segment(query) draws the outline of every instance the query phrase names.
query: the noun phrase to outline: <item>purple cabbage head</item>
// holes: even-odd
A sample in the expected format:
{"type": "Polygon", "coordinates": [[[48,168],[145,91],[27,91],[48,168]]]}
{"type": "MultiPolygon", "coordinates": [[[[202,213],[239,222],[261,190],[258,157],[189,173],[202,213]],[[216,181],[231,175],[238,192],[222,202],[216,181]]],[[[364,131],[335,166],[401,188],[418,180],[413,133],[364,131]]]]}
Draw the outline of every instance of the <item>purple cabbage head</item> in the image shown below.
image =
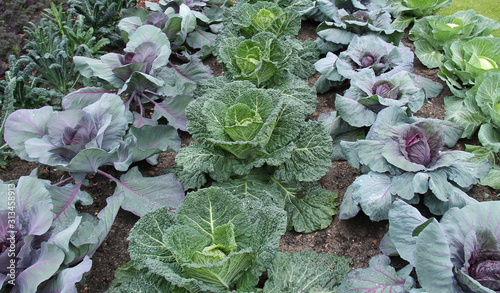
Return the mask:
{"type": "Polygon", "coordinates": [[[401,71],[413,72],[413,62],[414,56],[409,47],[405,47],[404,45],[396,46],[383,40],[376,36],[368,35],[361,37],[354,37],[347,49],[339,54],[339,58],[336,64],[338,72],[343,76],[349,79],[355,79],[357,74],[364,69],[372,69],[376,76],[385,74],[390,77],[401,71]]]}
{"type": "Polygon", "coordinates": [[[378,113],[383,109],[391,106],[395,106],[407,108],[412,112],[418,111],[427,99],[435,97],[440,93],[443,88],[441,84],[405,71],[399,72],[390,77],[384,74],[380,76],[376,76],[372,70],[362,70],[351,82],[351,87],[342,95],[337,95],[335,102],[335,106],[340,116],[346,122],[354,127],[370,126],[374,123],[378,113]]]}
{"type": "Polygon", "coordinates": [[[431,213],[436,214],[442,214],[453,207],[461,207],[477,201],[469,196],[465,192],[481,179],[485,177],[489,170],[489,163],[476,163],[467,161],[474,155],[463,151],[455,150],[447,150],[443,147],[453,147],[463,131],[461,127],[453,123],[436,119],[431,119],[408,117],[406,113],[402,108],[392,106],[380,111],[365,139],[359,139],[355,142],[343,141],[339,143],[343,153],[351,165],[356,168],[361,167],[363,172],[367,173],[357,178],[347,190],[340,208],[340,219],[347,219],[355,216],[361,208],[372,220],[377,221],[387,219],[390,207],[398,197],[413,203],[418,203],[423,196],[423,202],[428,206],[431,213]]]}
{"type": "Polygon", "coordinates": [[[415,267],[420,286],[428,292],[436,292],[436,288],[443,292],[469,293],[474,292],[498,292],[500,288],[500,212],[500,202],[494,201],[472,203],[460,209],[454,208],[445,213],[440,221],[423,217],[417,209],[401,201],[397,201],[389,213],[389,233],[381,244],[382,251],[387,254],[397,253],[415,267]]]}
{"type": "Polygon", "coordinates": [[[380,248],[385,255],[380,255],[371,259],[369,269],[358,269],[347,275],[341,285],[341,292],[380,292],[384,291],[405,292],[443,292],[466,293],[492,293],[500,291],[500,212],[500,201],[477,202],[469,204],[462,208],[453,208],[446,212],[439,222],[433,218],[428,219],[420,214],[419,210],[401,200],[396,200],[389,212],[389,231],[381,242],[380,248]],[[397,272],[389,265],[390,261],[387,255],[398,255],[409,263],[406,267],[397,272]],[[417,278],[416,283],[410,275],[413,270],[417,278]],[[417,282],[420,288],[416,289],[417,282]]]}
{"type": "Polygon", "coordinates": [[[8,145],[24,160],[34,161],[51,166],[56,166],[62,170],[67,170],[73,172],[96,172],[97,167],[114,161],[112,157],[122,141],[128,126],[124,103],[118,95],[104,94],[99,100],[81,109],[72,109],[58,112],[49,107],[32,110],[18,110],[10,115],[6,120],[4,138],[8,145]]]}
{"type": "Polygon", "coordinates": [[[409,125],[400,129],[399,142],[399,150],[406,160],[412,163],[424,166],[425,168],[429,168],[435,165],[440,156],[439,152],[441,151],[444,145],[444,135],[439,130],[433,129],[432,124],[423,124],[409,125]]]}

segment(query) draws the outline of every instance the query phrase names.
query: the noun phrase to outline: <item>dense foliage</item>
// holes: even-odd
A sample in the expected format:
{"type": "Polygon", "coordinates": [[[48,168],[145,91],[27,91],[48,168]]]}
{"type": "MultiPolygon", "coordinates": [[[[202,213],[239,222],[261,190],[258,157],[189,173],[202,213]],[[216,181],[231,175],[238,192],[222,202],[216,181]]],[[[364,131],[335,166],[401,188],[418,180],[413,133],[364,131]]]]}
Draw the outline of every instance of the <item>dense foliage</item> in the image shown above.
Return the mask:
{"type": "Polygon", "coordinates": [[[389,258],[384,255],[375,256],[370,262],[370,267],[366,269],[358,269],[348,274],[340,287],[343,292],[367,292],[364,290],[383,290],[391,288],[400,292],[497,292],[500,288],[500,248],[498,242],[498,228],[500,224],[500,220],[496,211],[500,206],[498,202],[486,202],[470,204],[460,209],[454,208],[445,213],[439,222],[435,218],[428,219],[421,215],[419,211],[402,201],[397,201],[389,213],[389,231],[381,245],[382,251],[386,254],[397,254],[410,263],[406,267],[397,272],[389,264],[389,258]],[[409,274],[415,269],[418,285],[409,274]]]}
{"type": "MultiPolygon", "coordinates": [[[[395,289],[401,292],[490,292],[497,289],[500,256],[493,208],[470,197],[467,193],[476,182],[498,188],[500,123],[498,39],[489,36],[500,24],[469,11],[446,17],[428,15],[449,4],[450,0],[275,0],[271,1],[167,0],[146,4],[147,10],[135,8],[135,0],[69,0],[68,7],[54,4],[44,11],[42,21],[25,29],[29,39],[23,56],[9,58],[9,71],[0,83],[2,112],[0,130],[7,144],[0,147],[0,163],[10,154],[64,174],[56,184],[37,179],[37,172],[0,186],[9,200],[0,204],[0,289],[27,292],[75,292],[75,285],[90,269],[92,255],[103,242],[120,207],[142,217],[129,234],[131,262],[118,269],[110,292],[333,292],[395,289]],[[396,272],[384,254],[373,258],[369,269],[354,271],[337,287],[349,270],[349,259],[307,251],[291,254],[279,252],[280,237],[288,230],[308,233],[329,227],[339,205],[334,188],[323,176],[332,170],[332,160],[343,159],[363,173],[344,192],[339,219],[349,219],[362,210],[374,221],[389,219],[389,232],[380,246],[386,255],[398,254],[410,264],[396,272]],[[409,46],[400,43],[404,28],[415,43],[417,57],[426,65],[440,67],[440,76],[456,96],[445,98],[446,121],[412,116],[441,93],[441,84],[413,73],[414,56],[409,46]],[[117,184],[107,206],[95,216],[79,212],[79,206],[92,203],[90,183],[97,174],[117,184]],[[163,152],[178,152],[169,173],[154,177],[143,177],[141,160],[155,165],[163,152]],[[299,34],[302,19],[316,20],[318,40],[299,34]],[[440,222],[422,217],[411,205],[422,201],[432,214],[444,215],[440,222]],[[326,93],[325,106],[337,109],[329,114],[317,112],[317,92],[326,93]],[[221,64],[223,76],[212,77],[215,58],[204,60],[213,54],[221,64]],[[480,145],[454,146],[460,138],[476,139],[480,145]]],[[[15,13],[5,10],[10,20],[15,13]]],[[[13,3],[0,4],[0,10],[13,3]]]]}
{"type": "Polygon", "coordinates": [[[231,290],[238,292],[253,292],[263,272],[269,269],[270,279],[265,286],[266,292],[279,292],[286,288],[309,289],[323,289],[335,286],[348,271],[349,260],[333,256],[327,257],[310,252],[301,254],[289,255],[278,252],[280,236],[286,231],[286,213],[273,205],[262,205],[261,201],[249,198],[240,199],[225,189],[212,187],[189,193],[177,214],[164,209],[160,209],[147,214],[136,223],[129,236],[131,261],[122,269],[130,272],[115,280],[115,286],[106,292],[130,292],[147,284],[154,284],[156,290],[175,292],[227,292],[231,290]],[[280,278],[284,275],[295,274],[300,271],[300,278],[287,280],[280,278]],[[318,267],[316,260],[324,261],[323,257],[328,260],[318,267]]]}
{"type": "Polygon", "coordinates": [[[87,204],[92,203],[92,198],[86,193],[75,198],[68,187],[61,187],[49,185],[47,181],[43,181],[31,176],[20,177],[16,189],[14,184],[1,184],[0,191],[7,196],[0,206],[0,221],[2,225],[0,232],[0,265],[0,289],[15,292],[62,292],[66,290],[76,291],[75,285],[85,272],[89,271],[92,263],[90,258],[106,237],[123,200],[123,195],[116,195],[107,199],[108,205],[96,217],[90,214],[78,213],[75,207],[77,201],[87,204]]]}

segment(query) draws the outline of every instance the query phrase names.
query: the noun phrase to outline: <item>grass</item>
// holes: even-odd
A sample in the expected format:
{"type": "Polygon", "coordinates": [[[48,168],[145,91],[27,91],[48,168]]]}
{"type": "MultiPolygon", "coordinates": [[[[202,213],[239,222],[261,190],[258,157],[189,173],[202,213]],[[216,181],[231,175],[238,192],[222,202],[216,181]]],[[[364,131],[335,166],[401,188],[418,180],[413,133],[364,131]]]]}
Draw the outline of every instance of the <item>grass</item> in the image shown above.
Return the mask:
{"type": "MultiPolygon", "coordinates": [[[[496,0],[453,0],[452,4],[447,8],[440,10],[438,14],[446,15],[450,15],[456,12],[460,11],[464,11],[472,9],[477,13],[493,19],[500,23],[500,1],[496,0]]],[[[497,30],[492,34],[496,37],[500,37],[500,30],[497,30]]]]}

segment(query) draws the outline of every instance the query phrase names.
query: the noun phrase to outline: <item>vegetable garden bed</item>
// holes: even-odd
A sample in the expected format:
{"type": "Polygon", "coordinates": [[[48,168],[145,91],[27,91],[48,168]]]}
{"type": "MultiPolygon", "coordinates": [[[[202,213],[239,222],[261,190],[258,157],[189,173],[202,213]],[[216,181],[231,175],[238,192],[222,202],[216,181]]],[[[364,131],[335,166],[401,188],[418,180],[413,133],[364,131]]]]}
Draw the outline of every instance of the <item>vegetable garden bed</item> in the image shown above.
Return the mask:
{"type": "MultiPolygon", "coordinates": [[[[324,225],[324,220],[318,220],[312,224],[307,221],[289,220],[288,229],[292,226],[297,230],[311,232],[305,233],[289,231],[282,235],[279,245],[279,251],[289,253],[307,250],[351,258],[350,269],[367,268],[371,258],[381,253],[379,246],[384,236],[389,229],[389,223],[386,216],[375,220],[382,220],[374,223],[370,218],[377,217],[379,211],[366,211],[369,216],[362,212],[354,213],[348,209],[341,210],[340,218],[336,206],[331,224],[324,225]],[[309,225],[314,225],[312,229],[309,225]]],[[[76,204],[76,209],[80,213],[87,213],[94,216],[98,216],[100,211],[110,204],[107,199],[116,193],[115,188],[116,184],[110,181],[110,177],[119,178],[123,182],[127,181],[123,175],[125,170],[131,170],[136,167],[144,177],[166,176],[167,171],[179,166],[186,168],[190,159],[183,162],[178,158],[176,163],[176,153],[171,149],[179,149],[186,153],[187,147],[201,141],[198,137],[194,139],[192,135],[187,132],[185,126],[175,126],[179,135],[180,146],[169,145],[163,148],[169,152],[154,151],[159,154],[156,165],[151,165],[141,158],[128,163],[121,172],[111,166],[102,166],[97,173],[84,168],[88,182],[80,188],[92,196],[93,202],[89,205],[76,204]]],[[[111,286],[111,282],[115,279],[115,273],[119,267],[126,264],[130,259],[127,239],[133,226],[144,214],[142,208],[130,207],[131,212],[120,209],[117,214],[107,236],[92,257],[92,268],[84,281],[76,285],[78,292],[104,292],[111,286]]],[[[45,160],[41,166],[34,162],[27,162],[16,157],[9,159],[4,169],[0,171],[0,179],[5,182],[18,179],[22,176],[28,176],[34,168],[38,167],[38,178],[48,180],[54,184],[60,180],[68,178],[68,173],[62,170],[72,171],[70,164],[56,163],[58,167],[48,166],[53,161],[45,160]]],[[[329,171],[322,172],[317,188],[329,191],[338,195],[338,203],[343,202],[346,193],[353,192],[348,189],[360,176],[365,176],[360,170],[351,166],[348,161],[335,159],[329,171]]],[[[443,89],[438,96],[429,99],[430,103],[423,104],[419,110],[413,113],[414,117],[439,119],[444,120],[446,114],[445,107],[445,98],[453,95],[446,82],[438,76],[439,69],[428,69],[416,57],[413,64],[413,74],[426,78],[442,85],[443,89]]],[[[333,127],[334,123],[328,124],[328,119],[333,119],[333,115],[325,119],[325,115],[336,110],[336,98],[344,94],[349,87],[348,82],[336,87],[317,94],[317,105],[315,110],[309,112],[304,117],[308,120],[314,121],[323,120],[326,127],[333,127]]],[[[467,194],[473,199],[481,202],[496,201],[500,190],[485,186],[474,184],[467,194]]],[[[319,36],[316,32],[319,22],[308,20],[302,22],[297,39],[303,42],[307,40],[313,41],[319,36]]],[[[230,68],[224,68],[216,57],[211,56],[203,60],[203,64],[209,67],[215,76],[232,75],[243,74],[230,68]]],[[[469,139],[461,138],[456,145],[449,145],[450,149],[462,151],[466,150],[466,145],[480,145],[478,138],[472,135],[469,139]]],[[[155,103],[151,106],[132,108],[133,102],[131,108],[141,113],[148,113],[144,116],[150,117],[160,103],[155,103]]],[[[432,208],[421,203],[416,206],[422,215],[428,218],[433,217],[432,208]]],[[[316,72],[305,79],[310,87],[314,86],[325,73],[316,72]]],[[[208,171],[202,171],[212,177],[205,186],[214,185],[222,187],[224,182],[208,171]]],[[[272,175],[278,178],[277,182],[283,182],[285,178],[296,176],[300,178],[305,178],[307,175],[284,175],[285,171],[281,172],[277,171],[272,175]]],[[[406,29],[405,35],[402,39],[403,44],[415,52],[415,46],[408,36],[409,29],[406,29]]],[[[83,76],[86,68],[91,68],[89,59],[82,59],[78,62],[83,76]]],[[[391,257],[397,270],[402,268],[408,263],[397,257],[391,257]]],[[[160,124],[166,124],[166,117],[171,125],[175,125],[177,117],[159,114],[163,117],[160,124]]],[[[204,97],[210,95],[210,91],[216,91],[217,86],[214,86],[196,98],[213,99],[204,97]]],[[[219,92],[229,95],[237,90],[228,86],[219,92]]],[[[297,130],[311,128],[308,123],[296,124],[297,130]]],[[[262,288],[267,275],[265,273],[260,279],[259,287],[262,288]]],[[[242,155],[228,147],[224,148],[233,152],[239,159],[242,155]]],[[[178,65],[178,58],[169,65],[171,69],[178,65]]],[[[193,130],[195,126],[189,124],[190,114],[188,109],[188,129],[193,130]]],[[[267,86],[274,80],[272,78],[262,83],[267,86]]],[[[199,102],[195,108],[202,108],[207,106],[199,102]]],[[[136,139],[141,140],[142,134],[135,132],[136,139]]],[[[136,119],[135,124],[139,128],[142,122],[136,119]]],[[[139,1],[138,7],[145,7],[143,1],[139,1]]],[[[210,131],[206,129],[197,133],[199,135],[210,131]]],[[[453,130],[451,128],[446,130],[450,137],[453,130]]],[[[165,128],[164,136],[170,136],[169,132],[165,128]]],[[[121,49],[113,49],[119,54],[123,53],[121,49]]],[[[302,181],[314,181],[312,179],[295,179],[302,181]]],[[[267,164],[272,167],[272,160],[268,160],[267,164]]],[[[123,87],[123,80],[116,88],[123,87]]],[[[135,46],[129,50],[135,50],[140,46],[135,46]]],[[[190,116],[201,115],[201,111],[190,116]]],[[[38,155],[41,161],[45,155],[38,155]]],[[[125,85],[130,87],[135,85],[131,83],[125,85]]],[[[175,86],[168,90],[176,91],[175,86]]],[[[104,76],[99,76],[103,80],[107,80],[104,76]]],[[[120,120],[116,116],[112,121],[120,120]]],[[[84,110],[93,115],[91,110],[84,110]]],[[[340,148],[337,141],[337,152],[340,148]]],[[[187,213],[190,211],[182,211],[179,213],[187,213]]],[[[300,217],[308,217],[305,215],[295,216],[300,217]]],[[[256,96],[259,90],[254,90],[256,96]]],[[[168,177],[162,177],[166,182],[168,177]]],[[[158,219],[163,215],[157,214],[158,219]]],[[[123,90],[123,97],[127,91],[123,90]]],[[[189,182],[184,180],[185,186],[189,182]]],[[[474,165],[470,168],[479,168],[474,165]]],[[[129,32],[129,37],[134,33],[129,32]]],[[[290,121],[291,125],[296,122],[290,121]]],[[[415,122],[404,122],[410,124],[415,122]]],[[[175,173],[180,177],[180,173],[175,173]]]]}

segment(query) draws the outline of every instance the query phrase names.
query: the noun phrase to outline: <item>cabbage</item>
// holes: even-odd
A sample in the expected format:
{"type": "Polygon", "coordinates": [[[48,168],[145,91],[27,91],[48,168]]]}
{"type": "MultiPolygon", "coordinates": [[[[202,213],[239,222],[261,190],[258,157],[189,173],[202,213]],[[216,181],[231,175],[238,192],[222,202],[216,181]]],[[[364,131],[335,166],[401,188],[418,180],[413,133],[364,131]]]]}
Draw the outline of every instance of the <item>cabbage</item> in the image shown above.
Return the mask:
{"type": "Polygon", "coordinates": [[[351,165],[356,168],[360,165],[367,174],[358,177],[347,190],[340,208],[340,218],[345,219],[355,216],[360,208],[373,220],[387,219],[388,212],[394,200],[399,197],[412,203],[417,203],[420,199],[419,194],[425,195],[424,202],[433,214],[442,214],[452,207],[456,206],[460,207],[475,201],[464,192],[487,174],[489,167],[488,163],[475,163],[467,162],[473,155],[467,152],[451,150],[443,150],[445,145],[449,147],[453,146],[460,137],[462,129],[458,126],[450,122],[435,119],[409,118],[401,108],[392,106],[381,111],[365,139],[354,142],[344,141],[340,143],[343,153],[351,165]]]}
{"type": "Polygon", "coordinates": [[[443,62],[440,66],[440,72],[438,72],[438,76],[445,81],[452,92],[456,97],[464,98],[467,90],[474,86],[477,78],[482,74],[488,71],[500,71],[500,38],[482,37],[477,37],[470,40],[461,40],[448,44],[444,48],[444,57],[443,62]]]}
{"type": "Polygon", "coordinates": [[[500,28],[500,24],[494,20],[475,13],[473,9],[466,11],[460,11],[450,16],[436,15],[428,16],[416,21],[409,34],[409,39],[414,41],[416,55],[423,64],[429,68],[439,67],[443,60],[443,49],[445,45],[454,41],[459,40],[466,41],[481,36],[490,36],[496,29],[500,28]]]}
{"type": "Polygon", "coordinates": [[[442,85],[422,77],[417,76],[407,71],[402,71],[397,73],[390,78],[383,75],[377,77],[373,71],[369,70],[363,70],[356,78],[351,81],[351,87],[342,95],[337,95],[335,101],[335,106],[341,118],[349,124],[356,127],[371,126],[375,121],[377,114],[383,109],[390,106],[408,107],[411,112],[415,112],[419,110],[427,99],[435,97],[442,91],[442,85]]]}
{"type": "Polygon", "coordinates": [[[500,288],[500,255],[499,236],[500,218],[498,212],[500,202],[490,201],[470,204],[462,208],[453,208],[444,214],[439,223],[435,218],[428,219],[422,216],[417,209],[398,199],[389,212],[389,231],[381,243],[381,250],[386,254],[398,254],[410,264],[396,273],[389,263],[389,258],[382,254],[371,259],[369,268],[355,270],[346,276],[340,287],[342,292],[364,292],[371,289],[394,289],[398,292],[454,292],[458,293],[481,292],[498,292],[500,288]],[[409,275],[414,268],[420,289],[416,289],[416,282],[409,275]]]}
{"type": "Polygon", "coordinates": [[[374,75],[377,76],[384,74],[386,78],[390,78],[395,74],[401,71],[413,72],[413,62],[414,56],[410,49],[401,44],[398,46],[388,43],[376,36],[369,35],[361,37],[355,36],[348,46],[347,50],[341,52],[338,56],[330,52],[326,56],[315,63],[316,69],[322,74],[323,78],[318,79],[316,85],[321,93],[331,88],[323,84],[330,82],[336,83],[341,82],[347,79],[356,79],[359,73],[364,70],[368,70],[373,71],[374,75]]]}

